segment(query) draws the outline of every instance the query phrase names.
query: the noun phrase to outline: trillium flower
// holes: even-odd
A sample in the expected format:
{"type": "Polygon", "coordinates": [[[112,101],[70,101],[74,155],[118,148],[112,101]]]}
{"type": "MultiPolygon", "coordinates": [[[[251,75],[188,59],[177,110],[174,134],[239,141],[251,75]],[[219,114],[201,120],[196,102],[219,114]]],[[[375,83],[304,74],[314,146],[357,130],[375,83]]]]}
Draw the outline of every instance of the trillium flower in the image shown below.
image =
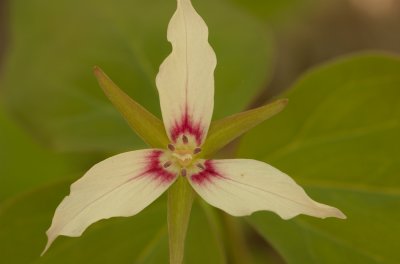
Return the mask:
{"type": "Polygon", "coordinates": [[[215,54],[208,42],[208,30],[204,21],[196,12],[189,0],[177,0],[177,9],[169,24],[168,31],[168,39],[172,44],[172,51],[162,64],[156,79],[164,126],[170,142],[164,149],[147,149],[127,152],[109,158],[95,165],[80,179],[71,185],[70,195],[64,198],[56,210],[51,226],[47,232],[48,240],[45,252],[58,235],[74,237],[80,236],[89,225],[102,219],[119,216],[127,217],[137,214],[161,195],[180,177],[184,177],[198,194],[207,202],[233,216],[244,216],[260,210],[266,210],[274,212],[284,219],[288,219],[303,214],[321,218],[331,217],[346,218],[339,209],[313,201],[297,183],[284,173],[264,162],[247,159],[210,160],[201,158],[202,147],[207,137],[213,111],[215,54]]]}

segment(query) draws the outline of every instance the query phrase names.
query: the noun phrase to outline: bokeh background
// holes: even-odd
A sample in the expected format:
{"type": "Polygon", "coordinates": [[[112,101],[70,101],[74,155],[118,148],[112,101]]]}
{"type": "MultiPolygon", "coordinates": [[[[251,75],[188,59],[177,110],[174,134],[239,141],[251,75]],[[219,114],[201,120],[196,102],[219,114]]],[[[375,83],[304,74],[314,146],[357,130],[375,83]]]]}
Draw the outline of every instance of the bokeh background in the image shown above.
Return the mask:
{"type": "MultiPolygon", "coordinates": [[[[400,0],[395,0],[192,0],[193,4],[209,26],[211,43],[219,59],[216,72],[215,119],[264,104],[278,97],[288,97],[291,103],[283,113],[267,121],[219,153],[219,157],[243,157],[263,160],[288,173],[317,200],[340,208],[349,217],[344,222],[336,219],[318,220],[303,215],[287,222],[268,212],[261,212],[245,218],[232,218],[196,199],[189,229],[185,263],[400,263],[399,243],[400,227],[400,132],[400,0]]],[[[159,65],[171,50],[166,38],[166,27],[176,5],[175,0],[56,0],[0,0],[0,263],[166,263],[168,258],[165,197],[135,217],[102,221],[94,225],[80,238],[59,238],[44,257],[39,257],[46,240],[45,233],[57,205],[68,192],[69,185],[94,164],[111,155],[121,152],[145,147],[102,93],[92,73],[93,66],[98,65],[128,94],[160,117],[157,93],[154,80],[159,65]]]]}

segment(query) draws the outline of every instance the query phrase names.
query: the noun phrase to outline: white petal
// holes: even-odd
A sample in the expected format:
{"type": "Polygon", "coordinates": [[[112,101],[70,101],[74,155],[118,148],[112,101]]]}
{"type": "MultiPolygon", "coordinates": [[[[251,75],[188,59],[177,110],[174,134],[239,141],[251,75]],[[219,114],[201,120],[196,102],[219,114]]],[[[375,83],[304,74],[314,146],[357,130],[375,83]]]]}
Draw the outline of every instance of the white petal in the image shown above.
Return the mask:
{"type": "Polygon", "coordinates": [[[47,250],[53,241],[60,235],[75,237],[80,236],[87,227],[93,223],[102,219],[119,216],[131,216],[136,214],[146,207],[158,197],[173,183],[176,178],[176,174],[172,171],[167,171],[162,167],[163,151],[150,149],[123,153],[107,159],[95,165],[81,178],[71,185],[71,191],[69,196],[65,197],[56,210],[51,226],[47,232],[48,242],[43,253],[47,250]]]}
{"type": "Polygon", "coordinates": [[[198,194],[205,200],[212,205],[223,210],[228,213],[235,216],[240,216],[249,215],[255,211],[266,210],[273,211],[284,219],[288,219],[296,216],[300,214],[304,214],[321,218],[331,217],[346,218],[344,214],[336,208],[313,201],[295,181],[285,174],[271,166],[265,163],[256,160],[236,159],[229,160],[209,160],[204,163],[204,170],[189,177],[189,181],[198,194]]]}
{"type": "Polygon", "coordinates": [[[169,24],[168,31],[168,39],[172,45],[172,52],[165,60],[160,67],[156,82],[160,98],[161,109],[164,123],[166,130],[171,142],[175,142],[184,133],[192,135],[199,145],[201,145],[207,134],[213,111],[214,97],[214,77],[213,75],[216,64],[216,59],[215,54],[208,42],[208,30],[207,26],[203,20],[196,12],[189,0],[178,0],[177,9],[169,24]]]}

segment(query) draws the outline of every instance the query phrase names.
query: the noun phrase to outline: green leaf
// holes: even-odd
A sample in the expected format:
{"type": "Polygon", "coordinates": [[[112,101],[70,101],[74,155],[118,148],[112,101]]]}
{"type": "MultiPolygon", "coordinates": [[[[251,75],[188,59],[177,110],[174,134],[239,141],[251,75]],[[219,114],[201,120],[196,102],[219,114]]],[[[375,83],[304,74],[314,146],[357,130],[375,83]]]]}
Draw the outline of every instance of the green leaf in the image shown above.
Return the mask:
{"type": "Polygon", "coordinates": [[[301,11],[304,7],[308,7],[308,11],[311,5],[316,5],[315,0],[291,0],[269,1],[247,0],[230,0],[242,8],[246,9],[253,14],[270,21],[271,20],[285,18],[289,19],[293,17],[293,13],[296,13],[296,11],[301,11]]]}
{"type": "MultiPolygon", "coordinates": [[[[55,207],[68,192],[68,183],[65,182],[41,188],[9,200],[0,206],[0,246],[2,250],[2,262],[11,264],[28,263],[124,263],[168,263],[168,247],[166,205],[165,197],[158,200],[139,214],[128,218],[115,218],[104,220],[94,224],[78,238],[59,237],[43,257],[38,257],[45,246],[46,238],[45,231],[49,226],[55,207]]],[[[208,220],[206,216],[195,202],[193,208],[191,221],[189,227],[186,247],[189,252],[186,256],[186,263],[222,263],[223,253],[219,248],[219,242],[214,236],[208,220]]]]}
{"type": "Polygon", "coordinates": [[[238,154],[267,162],[289,174],[316,200],[339,208],[348,216],[347,220],[328,219],[322,220],[304,216],[297,217],[290,221],[284,221],[269,213],[258,213],[248,218],[249,222],[281,253],[288,263],[399,263],[398,242],[400,226],[400,179],[397,174],[400,169],[400,71],[400,58],[387,55],[366,54],[338,60],[311,71],[298,81],[286,95],[291,102],[282,114],[245,135],[238,154]]]}
{"type": "MultiPolygon", "coordinates": [[[[42,147],[26,133],[5,113],[0,104],[0,197],[0,201],[19,192],[28,190],[34,186],[39,186],[44,183],[50,181],[54,181],[71,174],[76,168],[78,163],[72,161],[76,159],[66,155],[54,153],[42,147]]],[[[79,157],[79,159],[85,160],[85,157],[79,157]]]]}
{"type": "MultiPolygon", "coordinates": [[[[171,49],[166,37],[166,33],[168,22],[175,9],[176,1],[155,0],[151,1],[129,0],[91,0],[83,1],[75,0],[42,0],[10,1],[10,32],[13,32],[10,47],[5,62],[1,85],[8,107],[30,131],[44,142],[59,150],[68,151],[123,151],[145,146],[130,130],[118,113],[102,94],[91,71],[94,65],[101,66],[124,91],[147,109],[159,117],[159,103],[155,83],[155,77],[159,66],[171,49]]],[[[263,87],[271,64],[271,38],[261,22],[237,8],[228,1],[197,1],[192,3],[206,21],[210,30],[210,41],[217,54],[215,118],[219,118],[242,110],[250,102],[257,91],[263,87]]]]}
{"type": "Polygon", "coordinates": [[[99,68],[95,66],[94,72],[100,85],[107,96],[116,108],[122,115],[130,126],[142,140],[152,147],[157,148],[165,148],[169,142],[162,121],[155,116],[127,95],[99,68]]]}
{"type": "Polygon", "coordinates": [[[203,156],[208,156],[217,151],[235,139],[264,121],[279,113],[287,104],[287,99],[279,99],[272,103],[253,109],[243,112],[212,122],[208,135],[201,154],[203,156]]]}

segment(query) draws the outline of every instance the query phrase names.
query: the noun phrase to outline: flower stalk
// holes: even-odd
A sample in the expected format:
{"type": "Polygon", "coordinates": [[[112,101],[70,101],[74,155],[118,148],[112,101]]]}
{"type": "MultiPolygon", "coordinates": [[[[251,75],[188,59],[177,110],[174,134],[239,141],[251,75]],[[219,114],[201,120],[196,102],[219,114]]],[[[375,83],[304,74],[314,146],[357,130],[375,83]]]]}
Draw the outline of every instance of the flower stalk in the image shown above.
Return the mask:
{"type": "Polygon", "coordinates": [[[184,177],[179,177],[175,183],[171,187],[168,192],[168,211],[167,215],[168,221],[169,246],[170,264],[179,264],[183,263],[185,244],[185,240],[189,222],[190,216],[194,195],[193,190],[187,181],[184,177]]]}

